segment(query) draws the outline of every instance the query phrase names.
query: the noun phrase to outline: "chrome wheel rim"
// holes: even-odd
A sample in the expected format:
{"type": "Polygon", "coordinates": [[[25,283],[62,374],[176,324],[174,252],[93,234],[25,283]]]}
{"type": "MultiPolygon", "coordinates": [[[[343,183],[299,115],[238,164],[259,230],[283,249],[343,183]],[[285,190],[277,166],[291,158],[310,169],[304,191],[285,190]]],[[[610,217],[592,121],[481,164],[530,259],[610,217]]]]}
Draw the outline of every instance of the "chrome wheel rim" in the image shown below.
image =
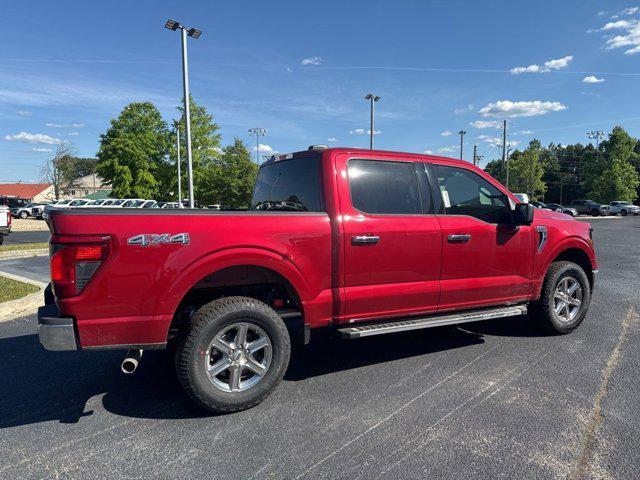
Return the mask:
{"type": "Polygon", "coordinates": [[[561,322],[566,323],[573,321],[580,310],[583,294],[580,284],[576,278],[569,276],[561,279],[556,288],[554,295],[554,309],[556,314],[561,322]]]}
{"type": "Polygon", "coordinates": [[[226,327],[218,333],[208,347],[205,360],[205,365],[209,379],[215,387],[225,392],[239,392],[247,390],[257,384],[266,374],[270,366],[272,358],[272,345],[270,339],[263,329],[252,323],[238,322],[226,327]]]}

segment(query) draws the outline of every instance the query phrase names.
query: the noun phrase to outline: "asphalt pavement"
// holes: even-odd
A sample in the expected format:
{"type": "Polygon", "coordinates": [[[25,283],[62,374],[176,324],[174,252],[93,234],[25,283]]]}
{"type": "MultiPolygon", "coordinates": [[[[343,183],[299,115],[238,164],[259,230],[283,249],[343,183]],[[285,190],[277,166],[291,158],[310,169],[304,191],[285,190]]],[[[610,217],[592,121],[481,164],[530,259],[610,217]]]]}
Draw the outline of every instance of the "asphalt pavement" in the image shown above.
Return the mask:
{"type": "Polygon", "coordinates": [[[544,336],[527,317],[475,323],[456,329],[435,329],[347,341],[314,338],[311,345],[295,354],[282,384],[264,403],[248,411],[214,417],[195,408],[180,390],[165,352],[145,352],[138,372],[128,377],[118,371],[123,352],[47,352],[39,345],[33,316],[0,325],[0,478],[115,478],[304,479],[559,478],[637,478],[640,467],[640,368],[640,331],[638,315],[640,292],[640,218],[592,221],[600,263],[600,282],[584,325],[568,336],[544,336]]]}
{"type": "Polygon", "coordinates": [[[40,282],[49,283],[50,279],[49,257],[46,255],[39,255],[41,256],[12,259],[6,259],[0,260],[0,272],[6,272],[40,282]]]}
{"type": "Polygon", "coordinates": [[[38,243],[43,242],[48,242],[50,235],[49,231],[12,231],[9,235],[5,236],[4,243],[5,244],[38,243]]]}

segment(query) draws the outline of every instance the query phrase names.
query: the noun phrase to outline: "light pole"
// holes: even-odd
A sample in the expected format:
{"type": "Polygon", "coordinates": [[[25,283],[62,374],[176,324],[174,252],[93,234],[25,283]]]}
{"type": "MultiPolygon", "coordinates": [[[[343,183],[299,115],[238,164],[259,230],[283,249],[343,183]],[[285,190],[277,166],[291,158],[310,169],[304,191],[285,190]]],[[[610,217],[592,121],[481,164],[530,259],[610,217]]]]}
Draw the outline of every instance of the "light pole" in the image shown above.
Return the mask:
{"type": "Polygon", "coordinates": [[[180,132],[179,125],[176,125],[176,140],[177,162],[178,184],[178,208],[183,208],[182,202],[181,181],[181,166],[180,143],[180,132]]]}
{"type": "Polygon", "coordinates": [[[374,114],[375,106],[374,108],[375,103],[379,101],[381,97],[368,93],[363,99],[370,101],[370,149],[372,150],[374,147],[374,114]]]}
{"type": "Polygon", "coordinates": [[[464,136],[467,132],[463,130],[461,130],[457,133],[460,135],[460,160],[464,159],[463,158],[463,140],[464,136]]]}
{"type": "Polygon", "coordinates": [[[256,163],[259,168],[260,163],[259,160],[259,138],[262,136],[266,136],[267,134],[267,129],[263,128],[255,127],[248,130],[250,135],[251,136],[255,136],[256,138],[256,163]]]}
{"type": "Polygon", "coordinates": [[[512,149],[511,145],[510,147],[509,145],[508,148],[506,150],[506,185],[505,185],[508,190],[509,187],[509,156],[512,149]]]}
{"type": "Polygon", "coordinates": [[[599,143],[601,138],[604,138],[606,132],[602,131],[591,131],[586,133],[589,139],[595,139],[596,143],[596,150],[600,149],[599,148],[599,143]]]}
{"type": "Polygon", "coordinates": [[[184,109],[186,141],[187,167],[189,192],[189,208],[194,208],[193,175],[192,161],[191,142],[190,109],[190,101],[188,71],[187,46],[187,35],[197,40],[201,35],[203,31],[193,28],[188,28],[174,20],[170,19],[165,23],[165,28],[174,31],[180,29],[181,33],[182,51],[183,81],[184,109]]]}

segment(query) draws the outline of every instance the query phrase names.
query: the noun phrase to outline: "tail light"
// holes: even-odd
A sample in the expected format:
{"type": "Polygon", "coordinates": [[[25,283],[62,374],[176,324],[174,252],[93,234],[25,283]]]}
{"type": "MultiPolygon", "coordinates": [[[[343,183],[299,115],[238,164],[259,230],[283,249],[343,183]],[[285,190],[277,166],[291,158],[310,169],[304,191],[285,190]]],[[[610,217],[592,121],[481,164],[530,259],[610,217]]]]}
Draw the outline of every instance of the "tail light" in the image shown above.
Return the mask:
{"type": "Polygon", "coordinates": [[[7,211],[7,225],[10,226],[11,226],[12,222],[12,216],[10,211],[7,211]]]}
{"type": "Polygon", "coordinates": [[[104,261],[108,258],[110,246],[110,238],[106,236],[61,236],[53,235],[50,242],[50,259],[52,288],[56,297],[63,298],[79,295],[104,261]]]}

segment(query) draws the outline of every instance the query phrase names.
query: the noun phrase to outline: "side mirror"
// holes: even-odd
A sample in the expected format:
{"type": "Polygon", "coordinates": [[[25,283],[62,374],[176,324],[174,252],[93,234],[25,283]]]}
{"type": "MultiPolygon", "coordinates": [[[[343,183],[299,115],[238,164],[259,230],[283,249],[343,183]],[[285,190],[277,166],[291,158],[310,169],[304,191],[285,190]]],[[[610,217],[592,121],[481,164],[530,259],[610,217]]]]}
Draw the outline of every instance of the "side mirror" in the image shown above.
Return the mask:
{"type": "Polygon", "coordinates": [[[515,207],[513,214],[514,221],[515,225],[531,225],[533,222],[535,210],[534,206],[528,203],[517,203],[515,207]]]}

